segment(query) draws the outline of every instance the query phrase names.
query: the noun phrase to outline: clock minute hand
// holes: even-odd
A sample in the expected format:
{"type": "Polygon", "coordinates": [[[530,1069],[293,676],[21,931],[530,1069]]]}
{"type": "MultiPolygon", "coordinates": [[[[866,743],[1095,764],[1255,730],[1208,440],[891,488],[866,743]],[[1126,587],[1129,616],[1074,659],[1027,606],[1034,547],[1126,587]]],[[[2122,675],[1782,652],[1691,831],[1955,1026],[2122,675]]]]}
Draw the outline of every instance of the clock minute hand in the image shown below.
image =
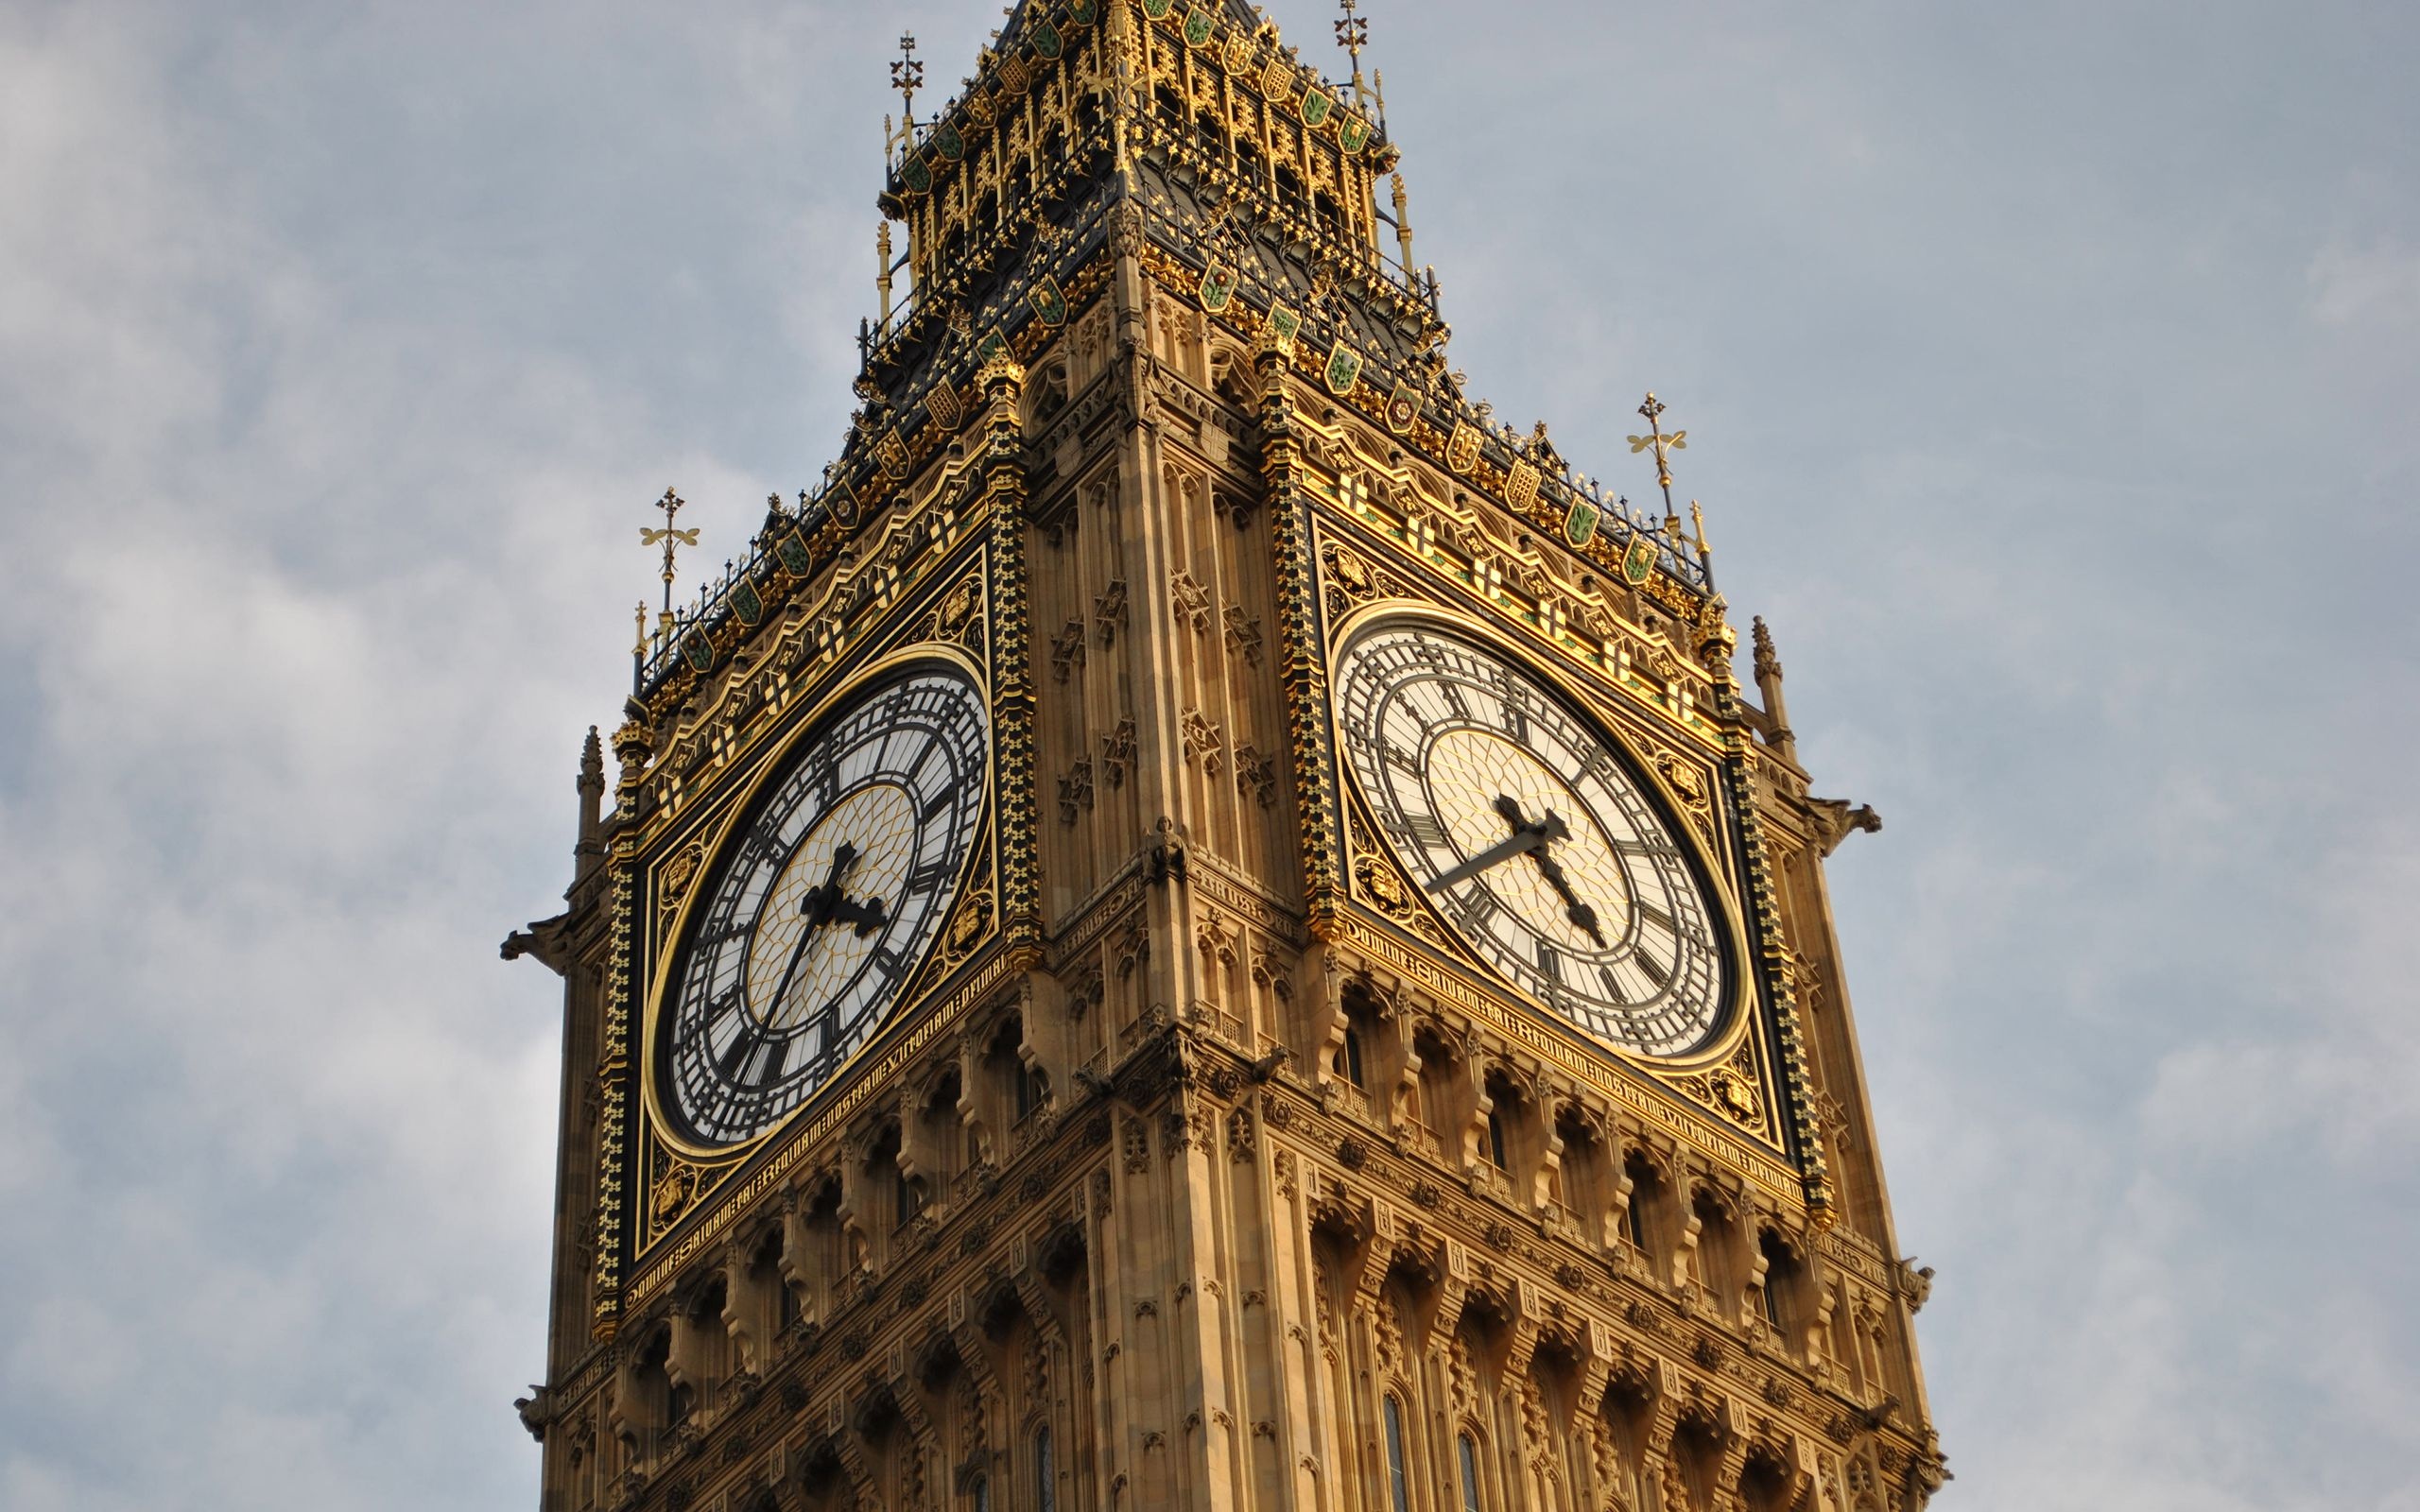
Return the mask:
{"type": "Polygon", "coordinates": [[[1426,884],[1425,891],[1442,892],[1514,856],[1534,850],[1546,841],[1546,835],[1540,831],[1526,829],[1426,884]]]}
{"type": "Polygon", "coordinates": [[[1426,884],[1425,891],[1443,891],[1514,856],[1533,851],[1563,833],[1561,821],[1548,813],[1546,823],[1533,825],[1526,820],[1517,799],[1500,794],[1492,806],[1512,828],[1512,835],[1426,884]]]}

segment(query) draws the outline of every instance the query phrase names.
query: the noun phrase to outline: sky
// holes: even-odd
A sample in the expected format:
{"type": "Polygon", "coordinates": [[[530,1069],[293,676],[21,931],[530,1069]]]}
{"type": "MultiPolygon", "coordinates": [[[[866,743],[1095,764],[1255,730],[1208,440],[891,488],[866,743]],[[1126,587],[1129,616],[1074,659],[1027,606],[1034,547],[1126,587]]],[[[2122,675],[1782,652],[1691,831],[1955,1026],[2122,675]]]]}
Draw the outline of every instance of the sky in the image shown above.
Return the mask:
{"type": "MultiPolygon", "coordinates": [[[[2420,1005],[2409,967],[2420,896],[2420,796],[2403,770],[2419,737],[2420,9],[2385,0],[1640,5],[1365,0],[1417,233],[1474,393],[1637,500],[1653,475],[1621,442],[1650,387],[1689,435],[1677,488],[1702,501],[1729,603],[1772,623],[1815,789],[1879,809],[1828,868],[1902,1245],[1939,1276],[1918,1328],[1956,1508],[2416,1512],[2420,1493],[2420,1005]]],[[[570,862],[579,739],[619,708],[634,603],[655,584],[636,530],[676,485],[715,564],[836,452],[872,283],[886,64],[908,27],[949,94],[999,11],[976,3],[0,0],[0,1503],[12,1511],[533,1506],[538,1458],[510,1406],[542,1369],[561,999],[549,972],[495,956],[506,931],[556,911],[570,862]]],[[[1330,58],[1325,5],[1271,8],[1306,58],[1330,58]]]]}

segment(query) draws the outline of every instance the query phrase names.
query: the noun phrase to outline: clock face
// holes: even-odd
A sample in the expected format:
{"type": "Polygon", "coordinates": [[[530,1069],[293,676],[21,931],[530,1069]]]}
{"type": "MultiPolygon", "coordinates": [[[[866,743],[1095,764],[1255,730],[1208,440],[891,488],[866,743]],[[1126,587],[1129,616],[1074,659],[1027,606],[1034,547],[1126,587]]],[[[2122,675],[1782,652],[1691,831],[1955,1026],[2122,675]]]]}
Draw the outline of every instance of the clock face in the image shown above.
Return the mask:
{"type": "Polygon", "coordinates": [[[1586,1032],[1638,1054],[1669,1057],[1702,1048],[1722,1025],[1727,974],[1715,902],[1642,780],[1613,743],[1534,677],[1499,654],[1436,629],[1393,624],[1358,636],[1345,650],[1336,679],[1337,710],[1347,762],[1387,840],[1409,874],[1483,962],[1586,1032]]]}
{"type": "Polygon", "coordinates": [[[663,1020],[661,1100],[688,1136],[716,1144],[744,1142],[773,1126],[828,1081],[879,1028],[933,943],[972,846],[986,789],[987,710],[978,689],[956,672],[927,670],[875,689],[831,715],[786,755],[784,767],[730,840],[694,912],[663,1020]]]}

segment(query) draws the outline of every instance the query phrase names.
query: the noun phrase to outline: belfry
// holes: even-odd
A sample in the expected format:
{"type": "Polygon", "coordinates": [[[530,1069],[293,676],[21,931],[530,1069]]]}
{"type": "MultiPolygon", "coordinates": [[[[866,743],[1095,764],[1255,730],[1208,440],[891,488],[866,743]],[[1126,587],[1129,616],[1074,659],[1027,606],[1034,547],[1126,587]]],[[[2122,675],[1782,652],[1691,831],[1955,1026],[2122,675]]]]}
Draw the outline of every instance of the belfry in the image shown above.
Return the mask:
{"type": "Polygon", "coordinates": [[[545,1512],[1915,1512],[1945,1480],[1912,1336],[1930,1277],[1899,1261],[1821,863],[1872,811],[1809,796],[1761,621],[1748,696],[1702,523],[1674,506],[1672,469],[1687,437],[1651,393],[1627,449],[1654,465],[1661,507],[1636,508],[1571,470],[1548,437],[1498,424],[1446,363],[1437,279],[1414,266],[1407,198],[1353,3],[1337,27],[1351,78],[1329,83],[1241,0],[1026,0],[995,36],[960,97],[920,118],[911,46],[881,198],[880,318],[863,328],[857,410],[821,485],[769,503],[750,548],[692,600],[675,597],[678,494],[662,500],[663,608],[643,610],[624,719],[582,756],[577,862],[565,910],[507,941],[564,977],[565,1052],[547,1382],[519,1408],[543,1448],[545,1512]]]}

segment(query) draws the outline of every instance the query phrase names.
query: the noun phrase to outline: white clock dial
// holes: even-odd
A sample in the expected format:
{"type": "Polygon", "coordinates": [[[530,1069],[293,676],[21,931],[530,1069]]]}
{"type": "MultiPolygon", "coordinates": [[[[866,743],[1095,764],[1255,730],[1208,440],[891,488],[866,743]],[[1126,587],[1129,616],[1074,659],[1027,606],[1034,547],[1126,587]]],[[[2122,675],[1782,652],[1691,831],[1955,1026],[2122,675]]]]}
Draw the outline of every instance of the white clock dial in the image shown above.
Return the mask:
{"type": "Polygon", "coordinates": [[[1337,713],[1346,762],[1397,859],[1480,959],[1527,993],[1591,1034],[1638,1054],[1670,1057],[1701,1049],[1722,1026],[1729,976],[1715,899],[1643,781],[1615,744],[1532,675],[1498,653],[1432,627],[1394,623],[1358,635],[1342,654],[1335,681],[1337,713]]]}
{"type": "Polygon", "coordinates": [[[664,1018],[663,1102],[688,1136],[708,1143],[742,1143],[773,1126],[832,1078],[882,1025],[936,937],[973,842],[986,788],[987,710],[977,687],[958,674],[936,669],[878,687],[828,719],[787,754],[784,769],[726,846],[692,921],[664,1018]]]}

